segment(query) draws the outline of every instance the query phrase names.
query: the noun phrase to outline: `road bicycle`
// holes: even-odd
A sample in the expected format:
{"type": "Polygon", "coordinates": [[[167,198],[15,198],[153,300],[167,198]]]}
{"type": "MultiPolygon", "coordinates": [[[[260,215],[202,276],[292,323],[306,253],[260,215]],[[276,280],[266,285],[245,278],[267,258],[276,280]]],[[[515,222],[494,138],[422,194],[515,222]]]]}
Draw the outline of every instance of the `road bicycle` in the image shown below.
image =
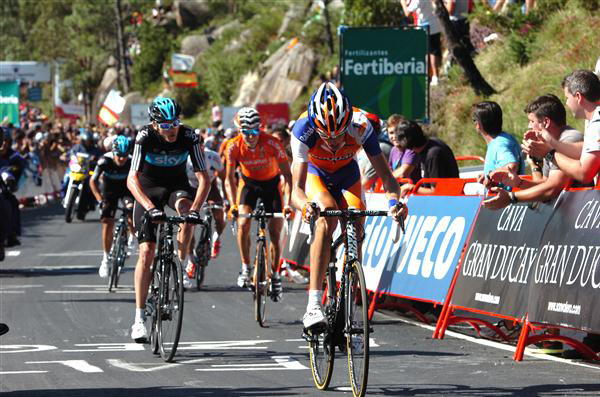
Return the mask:
{"type": "Polygon", "coordinates": [[[198,240],[195,248],[193,251],[195,267],[193,277],[189,278],[195,278],[197,290],[200,290],[203,284],[205,276],[205,271],[211,256],[213,215],[212,210],[218,209],[222,210],[224,207],[217,205],[204,205],[201,210],[205,224],[198,224],[198,240]]]}
{"type": "MultiPolygon", "coordinates": [[[[151,267],[151,281],[146,306],[146,316],[151,318],[150,327],[150,341],[151,349],[154,354],[160,354],[164,361],[171,362],[176,354],[181,331],[184,303],[183,272],[180,261],[174,250],[174,236],[179,224],[188,222],[186,216],[166,216],[165,221],[159,224],[158,233],[157,252],[151,267]]],[[[144,218],[141,229],[148,220],[144,218]]],[[[205,222],[200,219],[197,223],[201,224],[205,222]]]]}
{"type": "Polygon", "coordinates": [[[272,296],[271,285],[271,279],[267,276],[271,273],[269,269],[269,259],[267,250],[266,225],[268,219],[275,218],[284,218],[284,213],[266,213],[263,202],[259,202],[252,214],[238,214],[237,217],[244,218],[252,218],[257,220],[258,225],[256,235],[256,251],[254,261],[252,290],[255,307],[255,319],[262,328],[266,323],[266,310],[267,298],[272,296]]]}
{"type": "Polygon", "coordinates": [[[118,209],[121,213],[114,227],[112,243],[108,258],[108,268],[109,272],[108,281],[108,291],[112,292],[113,288],[118,288],[119,278],[127,257],[127,241],[128,219],[132,212],[132,210],[119,206],[118,209]]]}
{"type": "MultiPolygon", "coordinates": [[[[367,216],[389,216],[387,211],[347,209],[348,210],[322,210],[318,216],[331,217],[339,217],[346,230],[332,243],[330,261],[326,272],[325,287],[326,291],[323,308],[326,318],[326,324],[318,324],[308,329],[303,330],[303,338],[308,342],[311,369],[316,387],[321,390],[326,390],[332,378],[336,345],[341,353],[347,353],[349,376],[354,397],[365,396],[368,381],[369,359],[369,337],[373,330],[369,323],[368,313],[367,289],[362,267],[359,261],[358,242],[359,244],[358,230],[362,229],[360,218],[367,216]],[[343,245],[345,252],[339,285],[336,281],[336,251],[343,245]]],[[[309,243],[311,245],[316,218],[310,221],[309,243]]],[[[399,235],[395,221],[393,229],[394,242],[398,241],[399,235]]],[[[402,221],[399,226],[404,229],[402,221]]]]}

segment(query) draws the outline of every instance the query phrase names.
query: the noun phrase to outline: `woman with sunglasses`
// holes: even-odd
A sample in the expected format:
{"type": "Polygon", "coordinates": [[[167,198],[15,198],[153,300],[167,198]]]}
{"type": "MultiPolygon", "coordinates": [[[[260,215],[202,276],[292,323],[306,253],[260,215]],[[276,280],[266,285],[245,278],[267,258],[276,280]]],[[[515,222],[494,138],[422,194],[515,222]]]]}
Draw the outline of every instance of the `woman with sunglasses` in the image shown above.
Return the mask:
{"type": "MultiPolygon", "coordinates": [[[[260,197],[268,213],[282,211],[287,214],[291,214],[292,210],[288,203],[283,204],[282,194],[279,188],[280,176],[284,178],[285,197],[289,200],[292,180],[290,168],[284,148],[278,139],[260,131],[260,114],[253,108],[245,107],[240,109],[234,118],[234,122],[241,133],[229,141],[225,149],[226,161],[226,190],[231,207],[230,214],[234,218],[239,214],[250,214],[254,209],[260,197]],[[239,187],[236,183],[235,170],[239,163],[240,169],[239,187]]],[[[274,301],[280,300],[283,292],[278,267],[281,249],[280,244],[280,236],[284,220],[274,218],[269,220],[268,226],[270,241],[270,252],[273,252],[272,264],[273,268],[271,279],[272,297],[274,301]]],[[[242,261],[242,266],[237,285],[244,288],[250,280],[249,270],[250,258],[250,234],[251,218],[238,218],[238,244],[242,261]]]]}
{"type": "MultiPolygon", "coordinates": [[[[134,206],[134,227],[138,234],[139,256],[135,272],[135,289],[136,313],[131,336],[137,342],[144,342],[148,336],[145,324],[144,309],[150,281],[150,268],[155,254],[157,222],[165,219],[164,206],[166,204],[180,215],[186,215],[191,222],[200,220],[199,210],[206,199],[210,189],[210,181],[203,152],[198,137],[192,128],[181,124],[178,119],[181,109],[174,99],[159,96],[153,100],[148,110],[151,123],[142,128],[136,138],[127,185],[136,200],[134,206]],[[186,169],[187,156],[191,157],[193,169],[198,181],[198,188],[194,189],[190,186],[186,169]],[[151,221],[145,223],[144,230],[139,230],[144,217],[151,221]]],[[[194,228],[193,224],[184,223],[178,234],[178,257],[183,267],[185,263],[194,228]]],[[[183,268],[184,287],[191,288],[191,282],[183,268]]]]}

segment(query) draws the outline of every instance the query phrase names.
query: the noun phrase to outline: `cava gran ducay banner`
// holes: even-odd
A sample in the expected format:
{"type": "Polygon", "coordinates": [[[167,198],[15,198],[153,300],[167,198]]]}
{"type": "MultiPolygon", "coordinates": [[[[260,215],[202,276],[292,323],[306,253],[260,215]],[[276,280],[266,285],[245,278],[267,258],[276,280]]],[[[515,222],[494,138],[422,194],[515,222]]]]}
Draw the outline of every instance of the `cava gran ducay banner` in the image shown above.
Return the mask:
{"type": "Polygon", "coordinates": [[[340,50],[341,80],[344,92],[349,96],[352,105],[376,114],[383,119],[394,113],[398,113],[410,119],[424,121],[428,120],[427,99],[428,94],[426,57],[428,43],[426,30],[418,28],[358,28],[340,27],[340,50]]]}

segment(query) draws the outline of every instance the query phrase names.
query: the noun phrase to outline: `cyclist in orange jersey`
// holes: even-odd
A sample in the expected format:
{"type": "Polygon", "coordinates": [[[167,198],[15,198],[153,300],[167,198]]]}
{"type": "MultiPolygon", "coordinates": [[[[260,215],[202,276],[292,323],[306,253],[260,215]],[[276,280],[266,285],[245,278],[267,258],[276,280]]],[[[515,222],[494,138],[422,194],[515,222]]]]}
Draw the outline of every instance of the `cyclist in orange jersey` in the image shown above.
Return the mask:
{"type": "Polygon", "coordinates": [[[293,173],[292,203],[297,208],[302,210],[304,222],[309,222],[311,218],[316,218],[314,241],[310,247],[310,275],[309,298],[306,313],[303,318],[304,327],[309,328],[326,321],[321,305],[323,292],[322,287],[329,258],[332,235],[337,225],[337,218],[319,218],[320,210],[354,208],[365,209],[365,201],[360,180],[359,168],[354,156],[362,146],[365,151],[377,174],[382,180],[390,206],[390,215],[398,221],[407,214],[406,208],[398,204],[399,186],[392,174],[382,153],[377,138],[365,112],[360,109],[351,107],[348,98],[332,83],[327,82],[322,84],[313,94],[308,105],[308,111],[302,114],[294,125],[292,133],[293,173]]]}
{"type": "MultiPolygon", "coordinates": [[[[230,213],[233,218],[239,214],[250,214],[256,206],[257,200],[261,199],[267,212],[278,212],[282,211],[288,215],[293,211],[287,202],[284,206],[281,192],[278,187],[281,174],[284,178],[285,182],[284,188],[288,202],[291,195],[291,172],[284,149],[278,139],[260,132],[260,116],[254,108],[244,107],[238,111],[234,121],[241,133],[229,141],[225,150],[226,160],[226,188],[231,206],[230,213]],[[240,176],[239,187],[235,181],[235,168],[240,165],[240,176]]],[[[272,292],[271,297],[276,301],[280,299],[282,295],[281,279],[278,270],[280,254],[280,236],[283,223],[282,219],[269,219],[268,227],[270,240],[270,250],[273,254],[271,263],[273,268],[271,279],[272,292]]],[[[242,266],[237,283],[239,287],[245,287],[249,281],[250,245],[250,233],[251,219],[245,218],[238,218],[238,244],[242,261],[242,266]]]]}

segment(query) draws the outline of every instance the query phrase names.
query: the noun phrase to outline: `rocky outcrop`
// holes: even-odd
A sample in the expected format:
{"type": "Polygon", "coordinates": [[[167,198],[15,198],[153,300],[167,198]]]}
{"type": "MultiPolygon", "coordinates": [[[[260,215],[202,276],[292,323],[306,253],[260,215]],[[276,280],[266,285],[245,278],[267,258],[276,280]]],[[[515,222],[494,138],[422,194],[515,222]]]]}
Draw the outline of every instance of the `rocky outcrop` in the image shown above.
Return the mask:
{"type": "Polygon", "coordinates": [[[182,28],[197,28],[203,25],[209,21],[211,17],[210,8],[207,1],[199,0],[176,0],[173,5],[173,11],[175,15],[175,19],[178,26],[182,28]]]}
{"type": "Polygon", "coordinates": [[[200,55],[210,47],[210,43],[208,35],[191,35],[186,37],[182,40],[181,47],[181,53],[193,56],[197,58],[200,55]]]}
{"type": "MultiPolygon", "coordinates": [[[[93,113],[91,116],[91,120],[96,120],[97,115],[104,101],[110,90],[116,88],[118,84],[118,75],[116,67],[115,68],[114,63],[109,60],[109,65],[105,71],[101,82],[97,89],[96,89],[91,108],[93,113]]],[[[113,61],[115,59],[111,57],[113,61]]]]}
{"type": "Polygon", "coordinates": [[[251,30],[249,29],[245,29],[247,30],[242,31],[238,37],[234,39],[228,44],[224,50],[226,52],[231,52],[236,51],[242,48],[243,45],[250,36],[251,34],[251,30]]]}
{"type": "Polygon", "coordinates": [[[266,70],[266,72],[261,80],[255,97],[251,104],[262,103],[291,103],[299,96],[310,81],[316,61],[316,56],[313,50],[296,39],[292,39],[285,44],[270,57],[262,66],[262,70],[266,70]]]}
{"type": "Polygon", "coordinates": [[[233,101],[233,106],[246,106],[253,103],[255,97],[260,83],[260,78],[257,72],[250,71],[242,79],[240,85],[240,90],[238,96],[234,102],[233,101]]]}

